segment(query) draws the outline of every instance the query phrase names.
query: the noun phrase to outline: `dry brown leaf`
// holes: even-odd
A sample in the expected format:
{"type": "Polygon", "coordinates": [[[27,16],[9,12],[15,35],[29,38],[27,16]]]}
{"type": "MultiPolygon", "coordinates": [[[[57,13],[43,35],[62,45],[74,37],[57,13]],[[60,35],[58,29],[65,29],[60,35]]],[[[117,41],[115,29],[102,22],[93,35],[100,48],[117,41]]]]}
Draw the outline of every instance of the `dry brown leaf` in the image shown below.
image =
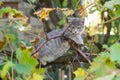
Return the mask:
{"type": "Polygon", "coordinates": [[[0,50],[2,50],[7,44],[7,37],[5,36],[1,33],[0,34],[0,50]]]}
{"type": "Polygon", "coordinates": [[[24,42],[20,42],[20,47],[22,50],[27,49],[27,48],[24,42]]]}
{"type": "Polygon", "coordinates": [[[54,10],[54,8],[43,8],[39,11],[34,13],[36,15],[41,18],[40,19],[40,20],[47,19],[48,19],[49,13],[50,12],[54,10]]]}

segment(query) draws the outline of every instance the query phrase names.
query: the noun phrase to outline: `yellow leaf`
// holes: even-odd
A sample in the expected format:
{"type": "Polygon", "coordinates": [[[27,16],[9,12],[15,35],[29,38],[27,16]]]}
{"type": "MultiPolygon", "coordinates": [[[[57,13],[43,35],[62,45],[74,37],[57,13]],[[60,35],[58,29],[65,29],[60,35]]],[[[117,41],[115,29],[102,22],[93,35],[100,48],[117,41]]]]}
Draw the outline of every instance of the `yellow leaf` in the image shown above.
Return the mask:
{"type": "Polygon", "coordinates": [[[39,11],[34,13],[39,17],[40,17],[40,20],[45,19],[47,19],[49,15],[49,11],[50,12],[54,10],[54,8],[44,8],[39,11]]]}
{"type": "Polygon", "coordinates": [[[28,17],[27,17],[22,13],[17,13],[13,15],[14,18],[18,18],[19,19],[23,22],[27,23],[28,19],[28,17]]]}
{"type": "Polygon", "coordinates": [[[76,77],[85,77],[87,74],[87,72],[83,69],[82,68],[78,68],[74,73],[76,77]]]}
{"type": "Polygon", "coordinates": [[[115,40],[111,40],[111,43],[115,43],[115,40]]]}
{"type": "Polygon", "coordinates": [[[41,75],[36,73],[33,73],[32,79],[29,75],[28,79],[25,80],[43,80],[45,78],[41,75]]]}

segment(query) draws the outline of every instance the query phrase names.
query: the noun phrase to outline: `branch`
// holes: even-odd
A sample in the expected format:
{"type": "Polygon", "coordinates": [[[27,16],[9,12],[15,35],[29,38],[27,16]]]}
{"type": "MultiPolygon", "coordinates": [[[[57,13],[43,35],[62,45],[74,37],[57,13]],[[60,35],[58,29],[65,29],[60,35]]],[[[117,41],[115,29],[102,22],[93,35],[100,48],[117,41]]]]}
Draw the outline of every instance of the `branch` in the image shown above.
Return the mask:
{"type": "MultiPolygon", "coordinates": [[[[73,20],[67,27],[64,31],[62,31],[64,32],[59,35],[54,36],[50,38],[49,38],[42,43],[31,55],[32,56],[38,52],[46,43],[52,39],[53,39],[64,36],[65,33],[68,29],[73,23],[75,20],[74,18],[73,20]]],[[[93,3],[89,4],[83,11],[82,9],[82,13],[85,9],[94,4],[95,3],[93,3]]],[[[81,12],[80,14],[82,14],[81,12]]],[[[83,56],[84,56],[84,55],[83,54],[83,56]]],[[[90,62],[90,61],[89,60],[89,62],[90,62]]]]}
{"type": "Polygon", "coordinates": [[[110,23],[118,19],[120,19],[120,16],[119,16],[117,17],[116,17],[110,20],[108,20],[100,24],[97,25],[101,25],[105,24],[110,23]]]}
{"type": "Polygon", "coordinates": [[[90,64],[92,64],[91,60],[80,50],[78,46],[75,46],[77,45],[73,43],[72,46],[75,50],[79,52],[89,63],[90,64]]]}

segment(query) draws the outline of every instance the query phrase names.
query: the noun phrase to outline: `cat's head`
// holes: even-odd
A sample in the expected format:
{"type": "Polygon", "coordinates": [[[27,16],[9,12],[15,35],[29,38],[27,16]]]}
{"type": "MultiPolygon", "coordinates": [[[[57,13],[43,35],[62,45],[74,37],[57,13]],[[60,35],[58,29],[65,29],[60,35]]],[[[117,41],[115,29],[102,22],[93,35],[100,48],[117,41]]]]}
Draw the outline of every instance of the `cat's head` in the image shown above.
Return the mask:
{"type": "Polygon", "coordinates": [[[70,17],[68,19],[68,25],[70,25],[69,29],[66,31],[65,36],[71,39],[77,43],[78,44],[83,44],[82,32],[83,34],[84,30],[84,27],[85,29],[84,24],[84,18],[80,18],[70,17]]]}

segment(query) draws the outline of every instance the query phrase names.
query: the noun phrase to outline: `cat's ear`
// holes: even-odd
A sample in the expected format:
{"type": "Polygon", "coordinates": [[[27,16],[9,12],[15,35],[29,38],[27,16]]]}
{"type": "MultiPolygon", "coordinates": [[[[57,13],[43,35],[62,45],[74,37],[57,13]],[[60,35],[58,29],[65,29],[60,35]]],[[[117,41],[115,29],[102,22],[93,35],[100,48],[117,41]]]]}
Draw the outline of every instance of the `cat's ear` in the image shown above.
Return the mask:
{"type": "Polygon", "coordinates": [[[69,24],[73,23],[71,24],[75,26],[80,26],[84,27],[84,23],[85,19],[83,18],[70,17],[67,18],[67,23],[69,24]]]}

